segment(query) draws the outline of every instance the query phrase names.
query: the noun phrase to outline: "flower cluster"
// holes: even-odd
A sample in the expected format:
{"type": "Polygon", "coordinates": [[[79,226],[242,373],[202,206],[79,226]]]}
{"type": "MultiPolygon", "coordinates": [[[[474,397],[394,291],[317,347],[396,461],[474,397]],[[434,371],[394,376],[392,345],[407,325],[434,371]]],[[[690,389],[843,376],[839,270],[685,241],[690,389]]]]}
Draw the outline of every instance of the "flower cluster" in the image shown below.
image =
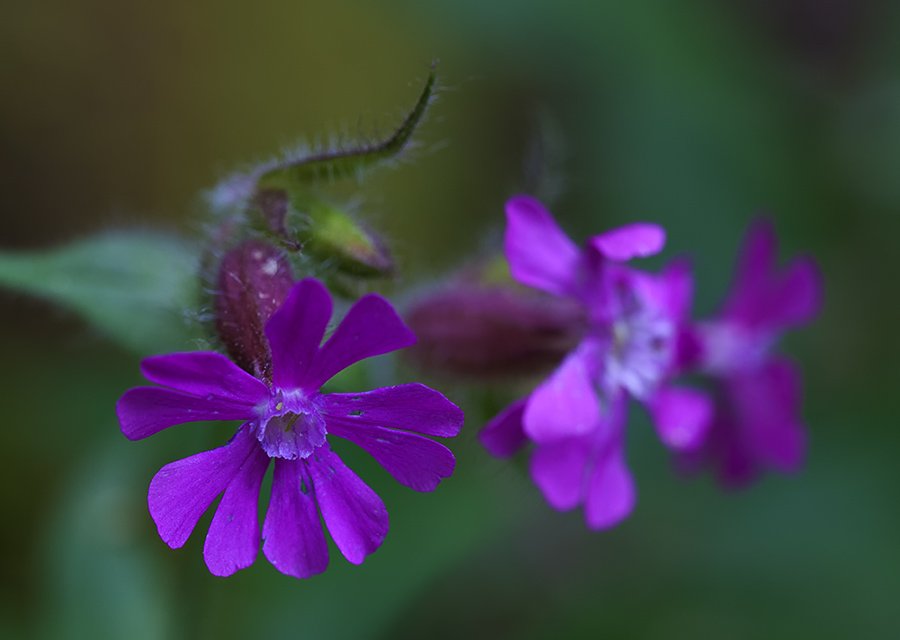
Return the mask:
{"type": "MultiPolygon", "coordinates": [[[[432,491],[455,470],[451,450],[428,437],[454,437],[462,429],[463,412],[440,393],[420,384],[405,384],[356,393],[322,393],[323,384],[355,362],[414,345],[418,341],[387,300],[373,293],[358,298],[326,341],[334,292],[355,298],[365,282],[394,273],[395,263],[381,237],[332,202],[322,190],[323,179],[357,176],[404,151],[434,95],[435,75],[433,66],[418,101],[395,132],[380,142],[283,158],[231,179],[214,192],[210,202],[221,217],[201,262],[210,320],[209,333],[223,350],[162,355],[143,360],[142,373],[155,385],[130,389],[118,401],[117,412],[124,435],[138,440],[180,423],[222,420],[242,422],[230,443],[163,466],[149,485],[148,506],[163,541],[175,549],[185,544],[204,512],[221,496],[205,540],[204,558],[211,573],[224,577],[253,564],[260,549],[280,572],[303,579],[326,570],[328,551],[320,516],[341,554],[357,565],[380,546],[388,530],[388,513],[380,498],[331,450],[330,437],[358,444],[402,484],[418,491],[432,491]],[[270,502],[261,528],[257,517],[262,483],[270,464],[274,466],[270,502]],[[325,278],[294,280],[295,270],[325,278]]],[[[794,260],[782,273],[775,268],[775,232],[764,222],[754,226],[740,255],[734,289],[716,318],[692,320],[693,274],[688,261],[674,260],[657,274],[636,268],[632,261],[660,253],[667,239],[662,227],[638,222],[574,243],[537,199],[519,195],[506,203],[505,269],[477,268],[450,288],[420,301],[409,310],[408,321],[422,338],[412,356],[422,368],[472,379],[550,371],[547,378],[488,422],[478,437],[491,454],[504,458],[531,444],[530,473],[549,504],[560,511],[582,507],[590,529],[614,527],[635,508],[636,486],[626,460],[628,409],[633,400],[647,410],[659,438],[686,471],[711,467],[724,485],[744,485],[766,470],[793,471],[805,460],[806,436],[800,417],[800,377],[792,363],[771,353],[783,330],[811,321],[821,305],[821,280],[811,259],[794,260]]]]}
{"type": "Polygon", "coordinates": [[[583,505],[587,525],[595,530],[613,526],[631,513],[635,502],[635,484],[626,462],[625,441],[628,403],[633,399],[646,408],[662,443],[676,454],[686,468],[712,464],[726,483],[745,481],[764,468],[791,471],[802,462],[805,450],[804,432],[799,419],[799,379],[791,364],[769,354],[783,328],[810,320],[820,305],[819,277],[811,260],[794,262],[782,276],[774,271],[774,236],[769,226],[754,227],[740,260],[735,288],[719,317],[696,323],[689,316],[694,282],[688,263],[675,260],[657,275],[632,268],[630,260],[659,253],[665,242],[665,232],[655,224],[631,224],[590,238],[580,248],[569,239],[538,200],[521,195],[506,203],[505,254],[515,281],[580,305],[587,320],[581,339],[543,383],[500,413],[481,431],[480,440],[493,455],[506,458],[528,443],[534,444],[530,465],[532,478],[552,507],[563,511],[583,505]],[[676,380],[688,372],[710,376],[719,392],[714,396],[676,380]]]}
{"type": "MultiPolygon", "coordinates": [[[[538,200],[520,195],[506,203],[505,257],[515,286],[457,287],[412,308],[409,320],[427,336],[418,360],[427,367],[462,374],[555,367],[546,379],[491,420],[480,432],[481,443],[495,456],[506,457],[531,444],[530,474],[550,505],[561,511],[582,507],[590,529],[610,528],[629,515],[636,501],[635,483],[626,460],[628,408],[635,401],[648,412],[659,438],[687,471],[710,466],[727,486],[746,483],[765,470],[792,471],[804,461],[806,441],[800,418],[800,380],[794,365],[771,352],[784,329],[808,322],[821,304],[820,278],[811,259],[797,259],[783,271],[776,270],[774,230],[762,222],[752,229],[742,251],[732,292],[718,316],[701,322],[692,319],[693,274],[686,260],[674,260],[657,274],[638,269],[632,261],[661,252],[666,240],[663,228],[649,223],[631,224],[591,237],[579,247],[565,234],[538,200]]],[[[342,555],[357,565],[380,546],[388,530],[388,514],[382,501],[331,449],[330,438],[343,438],[361,447],[402,484],[418,491],[431,491],[454,472],[455,458],[448,448],[428,437],[454,437],[462,429],[463,411],[438,392],[415,382],[357,393],[323,393],[322,386],[355,362],[414,345],[416,338],[387,300],[374,293],[359,297],[326,341],[333,310],[329,289],[312,277],[295,282],[285,248],[251,236],[234,243],[218,262],[215,298],[215,330],[227,356],[213,350],[148,357],[142,364],[143,376],[156,385],[129,389],[118,402],[117,411],[123,433],[130,439],[143,439],[173,425],[202,421],[241,421],[228,444],[163,466],[150,483],[148,504],[161,538],[172,548],[183,546],[204,514],[221,495],[205,540],[204,557],[211,573],[225,577],[252,564],[260,550],[280,572],[303,579],[326,570],[328,549],[320,517],[342,555]],[[261,528],[258,513],[262,481],[271,463],[274,467],[270,500],[261,528]]]]}

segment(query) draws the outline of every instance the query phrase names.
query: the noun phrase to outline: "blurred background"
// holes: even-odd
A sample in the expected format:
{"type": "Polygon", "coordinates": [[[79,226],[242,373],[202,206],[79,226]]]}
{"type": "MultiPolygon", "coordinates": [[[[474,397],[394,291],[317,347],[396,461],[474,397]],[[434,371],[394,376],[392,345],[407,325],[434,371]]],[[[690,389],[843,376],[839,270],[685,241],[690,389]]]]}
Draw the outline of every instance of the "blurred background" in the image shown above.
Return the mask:
{"type": "Polygon", "coordinates": [[[0,250],[49,248],[103,229],[165,229],[196,237],[205,221],[201,193],[226,175],[298,141],[368,139],[391,130],[415,100],[431,60],[438,57],[442,92],[405,163],[338,190],[387,235],[403,269],[397,288],[423,286],[498,242],[505,197],[530,187],[536,138],[552,142],[553,211],[576,238],[626,221],[651,219],[669,228],[668,256],[690,252],[697,271],[699,313],[712,312],[726,291],[736,249],[749,220],[764,211],[775,221],[784,254],[813,253],[825,273],[826,307],[816,325],[790,336],[783,347],[803,365],[811,448],[807,469],[793,477],[771,476],[744,492],[722,492],[709,477],[680,479],[643,417],[634,412],[628,451],[641,494],[634,516],[611,532],[588,533],[579,512],[558,515],[545,505],[519,465],[491,460],[474,439],[486,416],[465,387],[442,380],[441,387],[469,410],[466,430],[451,446],[459,457],[458,473],[431,495],[413,494],[359,456],[351,464],[384,499],[393,520],[385,546],[357,568],[332,551],[332,565],[323,576],[296,582],[263,561],[225,581],[208,575],[201,556],[206,517],[184,549],[172,552],[158,538],[145,506],[146,485],[159,466],[227,439],[230,426],[180,427],[136,445],[121,437],[112,409],[119,394],[139,381],[137,356],[113,344],[77,317],[23,295],[0,290],[4,414],[0,437],[0,638],[454,638],[458,637],[795,638],[894,638],[900,628],[900,505],[897,266],[900,198],[900,4],[882,0],[685,0],[681,2],[276,2],[132,2],[48,0],[4,5],[0,31],[2,203],[0,250]]]}

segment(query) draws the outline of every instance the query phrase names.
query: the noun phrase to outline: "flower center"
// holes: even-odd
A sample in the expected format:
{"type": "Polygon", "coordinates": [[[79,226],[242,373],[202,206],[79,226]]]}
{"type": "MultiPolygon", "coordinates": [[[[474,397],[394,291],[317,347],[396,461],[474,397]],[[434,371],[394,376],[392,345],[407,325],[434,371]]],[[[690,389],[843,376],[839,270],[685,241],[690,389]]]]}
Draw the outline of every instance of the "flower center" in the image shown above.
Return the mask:
{"type": "Polygon", "coordinates": [[[651,394],[668,371],[671,361],[673,348],[674,324],[667,318],[642,308],[632,310],[613,322],[610,333],[610,343],[604,359],[605,384],[610,388],[624,387],[636,399],[645,399],[651,394]]]}
{"type": "Polygon", "coordinates": [[[327,434],[325,422],[312,400],[299,390],[291,391],[275,390],[268,406],[258,424],[256,435],[262,447],[269,456],[291,460],[308,458],[318,446],[325,443],[327,434]]]}

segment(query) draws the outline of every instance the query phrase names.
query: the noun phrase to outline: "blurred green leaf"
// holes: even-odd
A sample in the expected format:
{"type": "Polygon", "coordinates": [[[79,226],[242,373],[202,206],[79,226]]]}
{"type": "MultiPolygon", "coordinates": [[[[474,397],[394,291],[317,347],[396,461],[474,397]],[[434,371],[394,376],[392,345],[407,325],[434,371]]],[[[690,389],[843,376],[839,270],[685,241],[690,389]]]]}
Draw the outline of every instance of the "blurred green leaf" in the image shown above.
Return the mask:
{"type": "Polygon", "coordinates": [[[116,438],[115,444],[109,443],[85,459],[68,480],[67,487],[53,516],[41,550],[41,572],[46,576],[45,591],[40,599],[39,637],[59,639],[73,638],[154,640],[174,637],[173,606],[162,568],[147,549],[143,533],[148,519],[144,499],[143,464],[135,464],[135,453],[124,457],[121,450],[129,445],[116,438]]]}
{"type": "Polygon", "coordinates": [[[174,236],[151,232],[124,231],[101,234],[60,248],[37,252],[0,252],[0,285],[44,298],[76,312],[111,339],[141,354],[184,348],[194,332],[185,312],[195,306],[196,278],[195,254],[184,240],[174,236]]]}

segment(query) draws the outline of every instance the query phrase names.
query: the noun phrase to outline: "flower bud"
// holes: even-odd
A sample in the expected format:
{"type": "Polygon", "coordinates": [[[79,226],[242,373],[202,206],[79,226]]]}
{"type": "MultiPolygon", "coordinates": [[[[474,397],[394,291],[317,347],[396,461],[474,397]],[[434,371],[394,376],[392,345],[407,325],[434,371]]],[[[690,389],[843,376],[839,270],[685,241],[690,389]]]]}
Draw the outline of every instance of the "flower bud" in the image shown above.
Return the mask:
{"type": "Polygon", "coordinates": [[[218,288],[215,296],[216,328],[220,339],[232,360],[248,372],[259,378],[268,379],[271,374],[271,356],[268,343],[264,333],[265,324],[285,299],[293,283],[291,267],[283,251],[267,243],[256,240],[247,240],[227,252],[221,262],[218,273],[218,288]]]}
{"type": "Polygon", "coordinates": [[[344,274],[359,277],[377,277],[391,274],[394,266],[392,258],[383,240],[373,232],[351,218],[348,214],[334,206],[320,200],[312,200],[298,206],[295,199],[295,208],[307,221],[306,227],[299,229],[297,236],[307,254],[316,260],[332,264],[338,271],[344,274]]]}
{"type": "Polygon", "coordinates": [[[248,173],[232,176],[210,192],[209,203],[216,212],[233,216],[220,226],[212,243],[210,255],[216,255],[218,246],[235,238],[255,237],[259,234],[281,247],[299,270],[325,278],[332,290],[351,292],[358,290],[362,279],[392,275],[395,266],[383,240],[343,210],[321,197],[322,187],[338,179],[355,177],[359,180],[370,170],[396,159],[408,148],[434,97],[436,89],[436,63],[433,63],[417,100],[398,127],[382,139],[288,154],[284,157],[261,164],[248,173]]]}
{"type": "Polygon", "coordinates": [[[542,372],[553,367],[578,343],[583,332],[584,320],[581,309],[567,301],[509,286],[479,286],[462,282],[419,301],[408,313],[406,319],[418,338],[417,344],[407,353],[420,367],[457,375],[484,377],[526,375],[542,372]]]}
{"type": "Polygon", "coordinates": [[[336,274],[358,278],[370,278],[390,275],[393,271],[393,260],[382,239],[338,207],[323,200],[303,192],[291,193],[281,188],[266,188],[260,190],[254,200],[254,212],[268,233],[278,240],[290,252],[300,251],[308,259],[326,266],[336,274]]]}

